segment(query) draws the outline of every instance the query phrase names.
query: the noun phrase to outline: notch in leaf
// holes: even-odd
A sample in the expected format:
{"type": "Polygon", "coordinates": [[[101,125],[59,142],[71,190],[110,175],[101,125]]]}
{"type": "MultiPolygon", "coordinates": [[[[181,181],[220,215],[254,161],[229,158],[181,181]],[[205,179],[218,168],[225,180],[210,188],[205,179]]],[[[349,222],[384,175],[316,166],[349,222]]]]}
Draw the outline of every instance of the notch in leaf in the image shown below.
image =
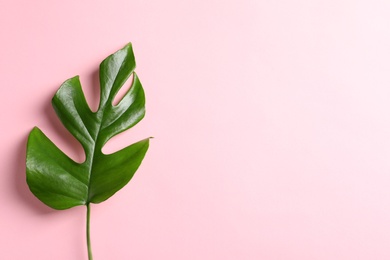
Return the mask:
{"type": "Polygon", "coordinates": [[[81,144],[85,152],[85,161],[81,163],[75,162],[64,153],[37,127],[32,130],[28,138],[26,162],[26,173],[28,185],[31,191],[37,198],[50,207],[61,210],[80,205],[87,205],[87,238],[89,259],[92,259],[89,234],[90,203],[99,203],[105,201],[128,183],[140,165],[149,147],[149,137],[112,154],[103,154],[102,148],[110,138],[136,125],[145,116],[145,95],[141,84],[134,70],[136,66],[132,45],[128,44],[122,49],[107,57],[100,65],[99,75],[100,79],[100,101],[97,112],[92,112],[86,101],[78,76],[69,79],[63,83],[52,99],[52,104],[58,116],[65,127],[81,144]],[[133,73],[133,81],[131,87],[117,105],[113,105],[113,100],[120,89],[133,73]]]}

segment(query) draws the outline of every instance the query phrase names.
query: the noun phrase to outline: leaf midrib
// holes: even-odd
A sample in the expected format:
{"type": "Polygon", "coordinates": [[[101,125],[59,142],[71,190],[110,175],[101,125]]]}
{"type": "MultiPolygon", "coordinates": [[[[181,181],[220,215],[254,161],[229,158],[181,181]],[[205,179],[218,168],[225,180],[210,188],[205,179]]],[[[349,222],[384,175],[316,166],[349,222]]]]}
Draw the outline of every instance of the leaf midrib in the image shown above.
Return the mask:
{"type": "MultiPolygon", "coordinates": [[[[106,106],[105,105],[107,104],[105,104],[102,106],[94,113],[93,114],[96,118],[98,122],[98,129],[96,133],[95,137],[91,138],[93,139],[93,144],[90,153],[91,158],[90,159],[90,164],[86,166],[88,166],[88,178],[87,189],[88,189],[86,201],[86,205],[90,203],[90,191],[91,177],[93,169],[94,161],[96,157],[97,140],[98,140],[102,125],[102,124],[104,117],[104,110],[106,106]],[[99,114],[101,114],[100,118],[99,114]]],[[[88,158],[86,158],[86,162],[88,162],[88,158]]]]}
{"type": "MultiPolygon", "coordinates": [[[[118,93],[111,93],[112,88],[114,87],[118,80],[118,77],[116,76],[112,83],[112,85],[109,93],[106,100],[100,100],[100,104],[98,110],[92,115],[95,115],[98,120],[98,132],[97,130],[96,135],[93,139],[93,145],[91,153],[90,151],[91,157],[90,163],[88,166],[88,177],[87,190],[88,190],[87,194],[86,205],[90,203],[91,202],[90,193],[91,176],[93,171],[94,161],[96,157],[96,153],[97,141],[99,137],[99,135],[102,129],[102,125],[105,114],[107,104],[108,104],[110,99],[112,99],[111,95],[115,96],[118,93]],[[101,117],[99,118],[99,114],[101,114],[101,117]]],[[[118,69],[118,73],[121,70],[125,63],[125,59],[123,59],[120,68],[118,69]]],[[[133,74],[135,66],[134,67],[128,75],[125,80],[125,81],[133,74]]],[[[101,150],[102,148],[104,144],[100,147],[101,150]]],[[[88,163],[88,158],[85,159],[88,163]]],[[[104,86],[100,86],[101,88],[104,86]]],[[[102,153],[102,151],[99,152],[102,153]]],[[[86,152],[86,158],[87,154],[86,152]]]]}

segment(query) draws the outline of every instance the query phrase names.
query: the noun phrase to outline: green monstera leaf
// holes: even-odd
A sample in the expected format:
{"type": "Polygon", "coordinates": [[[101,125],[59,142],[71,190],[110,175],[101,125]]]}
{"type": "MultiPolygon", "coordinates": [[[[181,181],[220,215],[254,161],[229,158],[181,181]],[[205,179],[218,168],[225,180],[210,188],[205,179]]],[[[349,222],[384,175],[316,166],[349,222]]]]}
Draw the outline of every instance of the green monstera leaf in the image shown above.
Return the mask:
{"type": "Polygon", "coordinates": [[[97,112],[92,112],[85,99],[78,76],[69,79],[63,83],[52,99],[52,104],[58,116],[63,124],[68,130],[81,144],[85,152],[85,161],[81,163],[75,162],[64,153],[37,127],[32,130],[28,138],[26,162],[26,172],[28,185],[33,194],[44,203],[52,208],[61,210],[80,205],[87,205],[87,234],[89,254],[89,258],[93,259],[90,251],[89,228],[90,203],[99,203],[105,201],[129,182],[140,165],[149,147],[149,138],[140,141],[112,154],[103,154],[102,148],[110,138],[132,127],[140,121],[145,115],[145,95],[141,84],[134,70],[136,66],[132,47],[129,43],[122,49],[106,58],[100,65],[100,103],[97,112]],[[133,73],[133,81],[131,87],[117,105],[113,105],[113,101],[119,90],[133,73]]]}

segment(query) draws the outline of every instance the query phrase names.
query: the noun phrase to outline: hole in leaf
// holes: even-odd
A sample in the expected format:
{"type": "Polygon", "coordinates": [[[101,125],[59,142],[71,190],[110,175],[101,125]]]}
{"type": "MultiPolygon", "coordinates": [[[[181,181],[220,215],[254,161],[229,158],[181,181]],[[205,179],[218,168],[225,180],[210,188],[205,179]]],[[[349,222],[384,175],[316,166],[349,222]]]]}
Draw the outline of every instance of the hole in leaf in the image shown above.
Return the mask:
{"type": "Polygon", "coordinates": [[[125,95],[130,89],[132,85],[133,81],[133,74],[134,76],[133,72],[130,76],[119,90],[115,97],[114,98],[112,104],[113,106],[117,106],[121,100],[122,100],[125,95]]]}
{"type": "Polygon", "coordinates": [[[65,128],[56,114],[54,110],[51,106],[50,102],[47,102],[47,105],[43,108],[44,112],[49,120],[48,120],[47,124],[41,125],[43,126],[42,130],[53,143],[70,158],[74,161],[78,163],[83,163],[86,158],[84,150],[82,146],[72,134],[65,128]],[[49,128],[52,131],[44,131],[49,128]]]}
{"type": "Polygon", "coordinates": [[[91,73],[89,77],[80,77],[80,83],[81,81],[83,91],[88,105],[93,112],[96,112],[98,108],[100,100],[100,87],[99,74],[99,70],[96,70],[91,73]]]}

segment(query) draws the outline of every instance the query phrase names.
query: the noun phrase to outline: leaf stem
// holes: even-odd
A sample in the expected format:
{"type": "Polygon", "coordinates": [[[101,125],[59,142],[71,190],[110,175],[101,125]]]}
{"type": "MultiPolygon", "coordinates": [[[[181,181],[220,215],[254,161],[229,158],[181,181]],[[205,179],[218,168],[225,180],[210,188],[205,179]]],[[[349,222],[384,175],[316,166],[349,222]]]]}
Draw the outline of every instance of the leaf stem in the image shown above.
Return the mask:
{"type": "Polygon", "coordinates": [[[89,260],[93,260],[91,245],[90,234],[90,203],[87,203],[87,219],[86,230],[87,240],[88,254],[88,258],[89,260]]]}

